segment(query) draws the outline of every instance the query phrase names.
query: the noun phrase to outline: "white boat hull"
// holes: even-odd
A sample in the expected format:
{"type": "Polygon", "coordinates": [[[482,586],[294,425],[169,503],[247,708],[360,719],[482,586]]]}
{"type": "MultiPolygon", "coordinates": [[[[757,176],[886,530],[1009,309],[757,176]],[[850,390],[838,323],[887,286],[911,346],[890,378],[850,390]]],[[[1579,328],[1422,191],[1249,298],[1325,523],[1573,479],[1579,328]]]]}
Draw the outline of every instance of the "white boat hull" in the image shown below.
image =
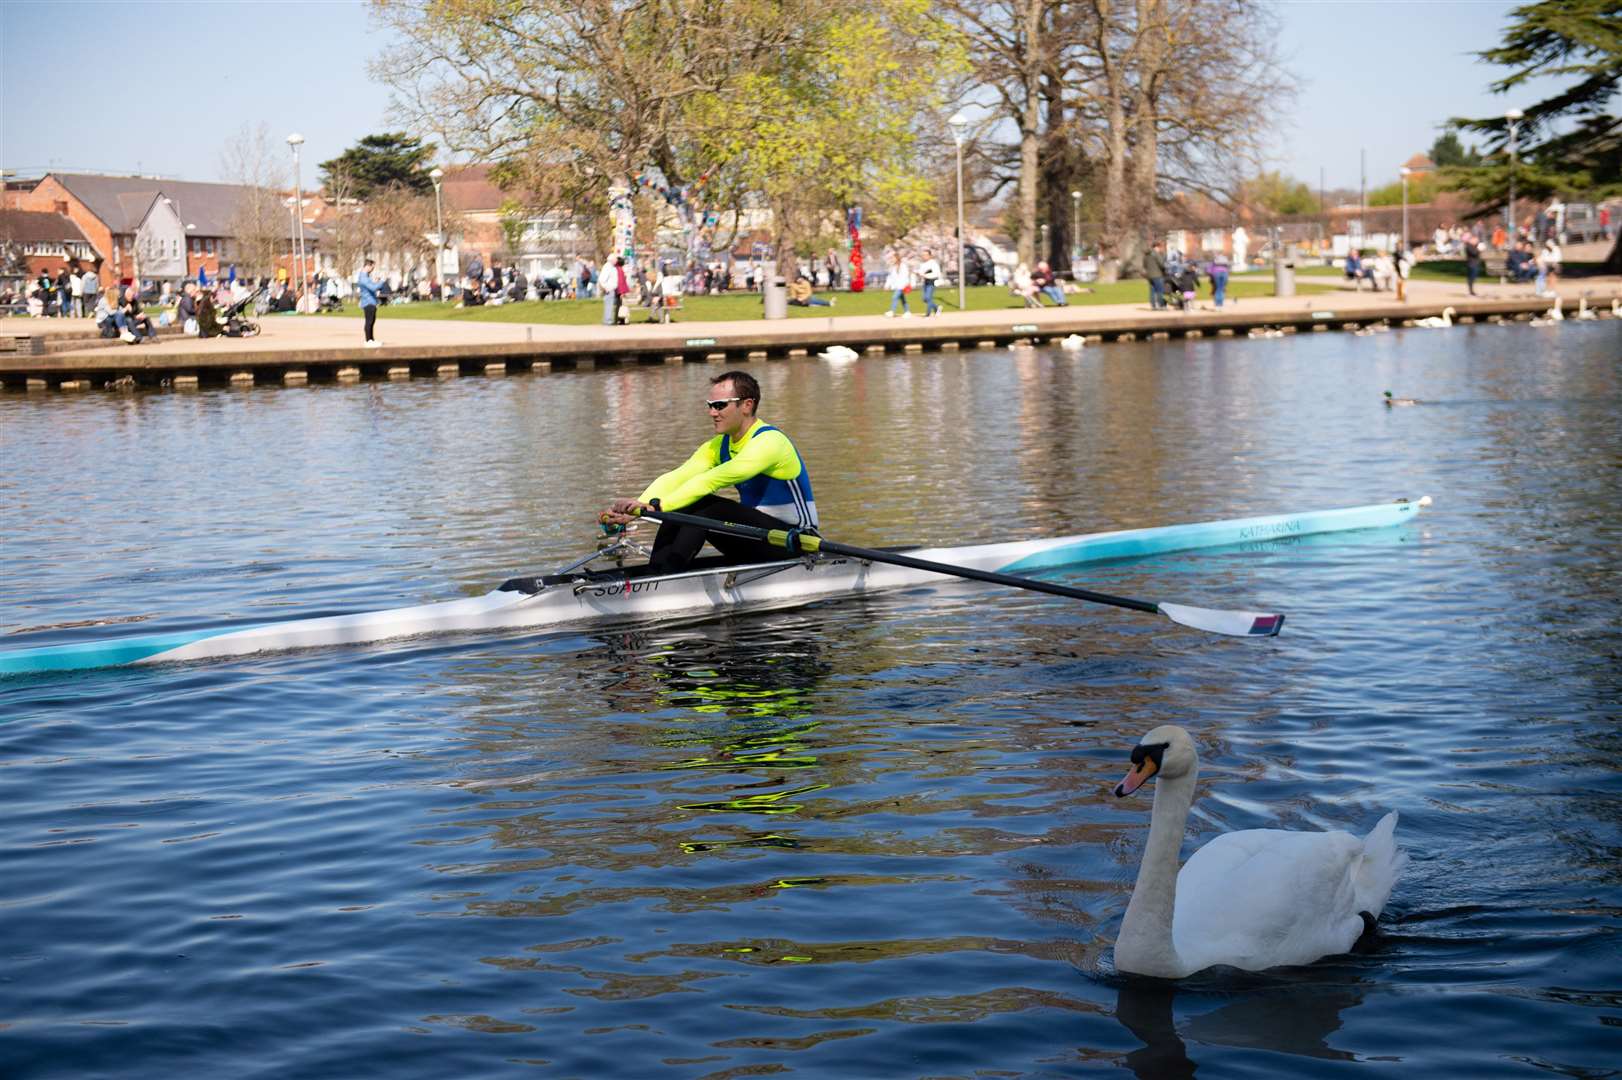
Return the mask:
{"type": "MultiPolygon", "coordinates": [[[[772,608],[943,581],[936,573],[833,555],[794,561],[697,570],[669,576],[568,582],[548,585],[534,592],[498,589],[481,596],[396,609],[258,625],[231,631],[207,630],[140,636],[0,652],[0,676],[120,665],[199,660],[266,652],[368,643],[425,635],[616,622],[674,616],[690,617],[740,608],[772,608]]],[[[1411,518],[1428,500],[976,546],[908,551],[916,559],[1017,575],[1072,564],[1399,524],[1411,518]]]]}

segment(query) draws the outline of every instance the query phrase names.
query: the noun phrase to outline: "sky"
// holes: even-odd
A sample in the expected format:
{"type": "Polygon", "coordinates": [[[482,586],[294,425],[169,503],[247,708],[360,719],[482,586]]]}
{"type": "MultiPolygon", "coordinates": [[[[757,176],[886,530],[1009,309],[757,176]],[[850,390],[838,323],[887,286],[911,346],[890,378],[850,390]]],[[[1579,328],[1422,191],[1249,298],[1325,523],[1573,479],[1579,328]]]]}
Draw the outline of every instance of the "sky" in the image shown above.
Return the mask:
{"type": "MultiPolygon", "coordinates": [[[[369,78],[366,64],[389,43],[362,0],[0,0],[0,167],[28,176],[49,170],[144,174],[205,181],[222,179],[222,144],[264,121],[279,147],[288,132],[303,134],[301,177],[308,185],[318,166],[368,134],[405,126],[390,110],[390,92],[369,78]]],[[[1360,183],[1360,151],[1366,151],[1369,189],[1393,181],[1403,160],[1430,147],[1448,117],[1496,115],[1541,96],[1527,89],[1514,98],[1491,95],[1486,86],[1501,72],[1473,55],[1496,44],[1515,3],[1478,0],[1287,0],[1276,5],[1281,21],[1280,50],[1301,91],[1278,116],[1277,157],[1271,166],[1316,188],[1321,174],[1327,187],[1355,189],[1360,183]]]]}

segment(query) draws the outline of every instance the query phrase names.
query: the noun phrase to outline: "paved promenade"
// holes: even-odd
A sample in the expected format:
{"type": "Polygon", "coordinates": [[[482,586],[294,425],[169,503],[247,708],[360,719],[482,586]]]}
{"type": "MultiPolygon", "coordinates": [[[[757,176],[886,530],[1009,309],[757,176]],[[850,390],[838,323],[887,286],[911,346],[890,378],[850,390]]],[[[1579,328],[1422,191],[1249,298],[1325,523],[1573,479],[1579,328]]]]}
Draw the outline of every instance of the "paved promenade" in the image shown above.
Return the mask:
{"type": "MultiPolygon", "coordinates": [[[[1243,333],[1253,327],[1278,326],[1299,330],[1426,317],[1452,305],[1460,318],[1519,318],[1550,307],[1526,285],[1478,284],[1479,297],[1469,298],[1462,283],[1409,282],[1407,303],[1398,304],[1391,292],[1354,291],[1333,278],[1302,278],[1301,283],[1335,283],[1333,291],[1289,298],[1250,298],[1230,302],[1219,312],[1203,300],[1195,312],[1151,311],[1147,303],[951,312],[930,319],[869,316],[636,324],[616,327],[383,318],[376,329],[383,348],[363,349],[359,318],[272,316],[259,320],[263,332],[249,339],[191,339],[169,330],[157,342],[141,345],[70,339],[91,331],[90,320],[12,319],[0,325],[0,344],[7,335],[34,335],[30,348],[0,353],[0,378],[15,387],[26,378],[57,383],[81,373],[93,378],[124,371],[144,382],[163,372],[232,372],[240,381],[303,370],[321,374],[414,374],[518,366],[634,362],[650,363],[792,355],[839,344],[862,351],[965,347],[1020,339],[1045,340],[1074,333],[1108,339],[1243,333]]],[[[1568,280],[1558,287],[1569,315],[1582,297],[1609,316],[1612,297],[1622,297],[1622,277],[1568,280]]]]}

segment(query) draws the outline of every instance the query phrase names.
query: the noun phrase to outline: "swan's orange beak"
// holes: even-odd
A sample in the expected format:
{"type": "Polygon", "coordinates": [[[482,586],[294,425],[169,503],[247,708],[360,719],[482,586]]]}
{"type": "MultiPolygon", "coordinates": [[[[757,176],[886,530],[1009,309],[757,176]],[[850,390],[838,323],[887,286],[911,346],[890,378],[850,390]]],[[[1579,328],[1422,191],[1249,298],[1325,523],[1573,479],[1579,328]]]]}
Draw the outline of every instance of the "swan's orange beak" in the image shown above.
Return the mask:
{"type": "Polygon", "coordinates": [[[1124,797],[1134,792],[1158,772],[1159,763],[1156,757],[1145,755],[1133,767],[1128,773],[1116,786],[1114,790],[1116,797],[1124,797]]]}

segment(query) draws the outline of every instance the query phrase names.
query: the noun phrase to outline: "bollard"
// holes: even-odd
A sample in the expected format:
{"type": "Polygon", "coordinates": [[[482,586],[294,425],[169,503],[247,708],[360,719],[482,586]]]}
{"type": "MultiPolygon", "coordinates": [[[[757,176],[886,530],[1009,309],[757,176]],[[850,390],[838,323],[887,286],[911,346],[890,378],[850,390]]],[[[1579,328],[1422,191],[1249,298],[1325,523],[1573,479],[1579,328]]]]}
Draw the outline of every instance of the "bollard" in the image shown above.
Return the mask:
{"type": "Polygon", "coordinates": [[[764,273],[763,296],[763,317],[768,320],[787,319],[787,300],[786,281],[778,272],[776,262],[765,262],[763,269],[764,273]]]}

